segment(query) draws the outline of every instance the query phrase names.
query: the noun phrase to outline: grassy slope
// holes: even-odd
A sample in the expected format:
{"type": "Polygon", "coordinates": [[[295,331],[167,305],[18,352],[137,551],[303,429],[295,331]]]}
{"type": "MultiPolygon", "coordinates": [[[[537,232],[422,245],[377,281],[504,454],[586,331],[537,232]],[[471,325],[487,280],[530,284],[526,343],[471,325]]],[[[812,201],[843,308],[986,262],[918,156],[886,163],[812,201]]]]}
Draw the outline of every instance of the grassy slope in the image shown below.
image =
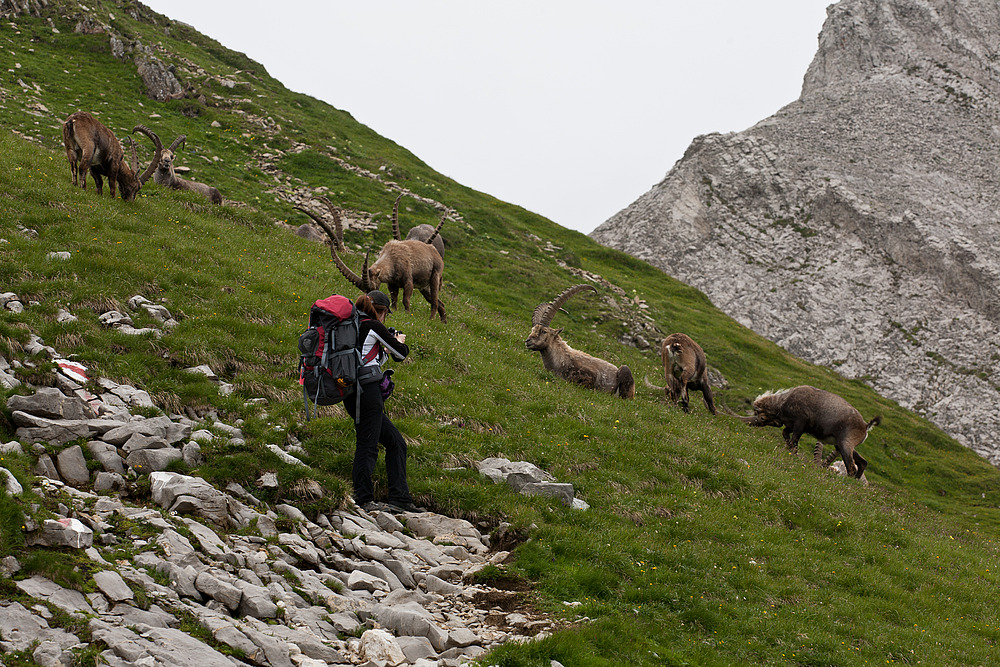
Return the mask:
{"type": "MultiPolygon", "coordinates": [[[[376,172],[458,210],[466,222],[447,228],[446,325],[427,321],[426,302],[392,318],[413,344],[412,361],[400,367],[390,414],[413,440],[410,479],[419,500],[441,510],[494,522],[503,517],[530,539],[519,547],[513,570],[536,580],[542,604],[567,617],[592,619],[541,643],[497,651],[491,664],[547,664],[553,657],[568,665],[667,664],[991,664],[997,633],[994,532],[1000,525],[1000,473],[923,421],[857,383],[797,360],[723,316],[699,293],[642,264],[524,210],[477,193],[435,173],[419,159],[325,104],[287,91],[255,64],[180,25],[164,31],[111,6],[116,30],[164,46],[213,73],[250,82],[233,90],[195,79],[199,91],[246,101],[205,108],[192,101],[152,102],[131,69],[110,57],[106,36],[76,35],[56,17],[57,35],[42,20],[22,18],[0,31],[0,44],[22,67],[0,74],[0,156],[0,288],[40,302],[21,315],[0,316],[0,353],[13,360],[33,330],[64,354],[75,354],[98,374],[139,384],[168,409],[216,407],[227,420],[244,419],[247,445],[212,451],[199,475],[251,484],[261,470],[278,470],[285,485],[304,473],[285,468],[262,448],[295,435],[310,452],[309,461],[335,504],[347,493],[353,438],[349,422],[330,409],[327,417],[305,425],[295,382],[294,342],[312,299],[348,289],[324,249],[274,226],[274,220],[300,221],[301,216],[264,191],[275,183],[250,158],[252,151],[304,143],[314,148],[282,160],[281,169],[311,186],[327,185],[335,202],[370,213],[387,213],[395,196],[388,187],[338,168],[325,154],[329,145],[351,163],[376,172]],[[697,338],[732,386],[719,397],[737,411],[762,389],[808,383],[838,392],[863,412],[885,417],[864,445],[870,488],[825,473],[783,453],[777,429],[750,430],[728,417],[711,418],[700,403],[686,416],[640,385],[635,401],[625,402],[558,382],[523,345],[532,307],[579,280],[555,260],[601,275],[646,303],[662,332],[682,330],[697,338]],[[255,208],[209,208],[196,198],[149,187],[132,205],[72,189],[58,141],[60,119],[76,108],[93,110],[118,133],[142,121],[167,138],[188,134],[186,157],[198,176],[255,208]],[[494,454],[533,461],[574,486],[593,509],[582,513],[514,495],[457,466],[494,454]],[[163,300],[181,324],[163,339],[126,337],[100,328],[97,316],[135,294],[163,300]],[[220,398],[212,385],[182,369],[206,362],[238,389],[234,397],[220,398]],[[19,80],[40,85],[49,115],[31,116],[19,80]],[[276,120],[284,130],[268,138],[232,108],[276,120]],[[68,306],[81,320],[66,325],[54,322],[58,306],[68,306]],[[71,250],[67,263],[47,260],[48,252],[71,250]],[[265,410],[243,402],[258,395],[271,399],[265,410]],[[37,240],[15,231],[18,223],[39,231],[37,240]],[[27,143],[7,130],[16,129],[41,141],[27,143]]],[[[576,297],[555,322],[574,347],[631,365],[637,377],[659,378],[657,356],[619,345],[620,315],[593,297],[576,297]]],[[[432,208],[411,202],[403,224],[437,221],[432,208]]],[[[376,246],[388,236],[384,228],[370,238],[349,235],[348,241],[376,246]]],[[[43,383],[52,369],[42,363],[22,375],[43,383]]],[[[29,460],[4,461],[26,482],[29,460]]],[[[14,438],[9,421],[0,428],[0,442],[14,438]]],[[[14,551],[9,531],[0,551],[14,551]]],[[[0,521],[14,510],[0,502],[0,521]]]]}

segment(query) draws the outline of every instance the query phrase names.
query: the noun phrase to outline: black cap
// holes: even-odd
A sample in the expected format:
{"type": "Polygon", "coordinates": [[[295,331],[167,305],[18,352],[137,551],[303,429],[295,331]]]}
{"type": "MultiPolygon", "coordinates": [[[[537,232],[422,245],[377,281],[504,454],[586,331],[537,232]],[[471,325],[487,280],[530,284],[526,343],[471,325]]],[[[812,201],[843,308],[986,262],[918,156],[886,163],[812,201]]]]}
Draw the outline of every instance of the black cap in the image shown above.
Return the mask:
{"type": "Polygon", "coordinates": [[[390,300],[386,294],[379,290],[373,290],[367,293],[367,295],[372,301],[374,305],[385,307],[391,314],[390,300]]]}

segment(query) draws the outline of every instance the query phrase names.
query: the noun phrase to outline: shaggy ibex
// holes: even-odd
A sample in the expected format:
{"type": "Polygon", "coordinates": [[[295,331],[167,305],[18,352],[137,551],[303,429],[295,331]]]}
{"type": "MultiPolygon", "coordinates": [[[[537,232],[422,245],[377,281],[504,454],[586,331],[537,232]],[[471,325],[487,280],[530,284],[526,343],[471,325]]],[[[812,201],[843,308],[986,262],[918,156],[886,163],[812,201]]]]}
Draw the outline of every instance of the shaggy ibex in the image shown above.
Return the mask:
{"type": "Polygon", "coordinates": [[[770,426],[783,427],[783,435],[788,451],[797,452],[799,438],[804,433],[835,445],[837,453],[841,456],[849,476],[860,478],[868,463],[855,449],[867,438],[869,430],[881,422],[881,417],[877,416],[866,423],[860,412],[838,395],[806,385],[759,395],[753,403],[754,416],[739,418],[752,426],[770,426]]]}
{"type": "Polygon", "coordinates": [[[350,270],[337,253],[338,247],[343,248],[342,229],[339,211],[327,202],[329,208],[333,215],[337,232],[324,220],[304,208],[296,207],[320,225],[331,239],[331,252],[338,268],[345,277],[361,291],[368,291],[379,288],[382,283],[387,284],[391,297],[391,306],[396,308],[399,290],[403,290],[403,308],[409,312],[410,298],[415,287],[431,305],[431,320],[437,312],[442,323],[447,321],[444,307],[439,298],[443,277],[444,260],[432,243],[445,219],[440,222],[432,237],[425,241],[393,239],[387,242],[380,251],[374,263],[369,267],[367,254],[361,277],[350,270]]]}
{"type": "Polygon", "coordinates": [[[188,180],[176,175],[174,164],[177,147],[185,142],[187,136],[182,134],[176,138],[169,148],[164,150],[157,169],[153,175],[153,181],[159,185],[179,190],[196,192],[206,197],[213,204],[222,204],[222,195],[217,188],[206,184],[188,180]]]}
{"type": "Polygon", "coordinates": [[[541,353],[544,367],[565,380],[579,384],[585,387],[614,394],[623,398],[632,398],[635,393],[634,378],[628,366],[618,367],[604,360],[596,358],[570,347],[560,336],[562,329],[553,329],[549,326],[555,314],[571,296],[585,290],[598,291],[590,284],[579,284],[565,290],[551,302],[539,304],[533,312],[531,332],[525,342],[527,348],[541,353]]]}
{"type": "Polygon", "coordinates": [[[674,403],[679,403],[684,412],[689,412],[689,389],[700,390],[707,408],[713,415],[717,413],[709,380],[706,356],[702,348],[693,339],[682,333],[673,333],[664,339],[661,349],[661,354],[667,386],[663,388],[668,400],[674,403]]]}
{"type": "Polygon", "coordinates": [[[114,133],[89,113],[78,111],[68,116],[63,125],[63,137],[67,158],[70,164],[73,185],[77,186],[79,177],[81,188],[86,189],[87,171],[91,173],[94,178],[98,195],[102,194],[104,176],[108,178],[112,199],[116,193],[116,186],[120,188],[121,198],[126,201],[133,201],[139,191],[158,166],[163,151],[161,142],[157,135],[144,125],[136,125],[132,131],[144,134],[152,140],[156,148],[153,159],[142,174],[137,175],[139,168],[137,159],[134,154],[131,167],[126,163],[122,146],[114,133]]]}

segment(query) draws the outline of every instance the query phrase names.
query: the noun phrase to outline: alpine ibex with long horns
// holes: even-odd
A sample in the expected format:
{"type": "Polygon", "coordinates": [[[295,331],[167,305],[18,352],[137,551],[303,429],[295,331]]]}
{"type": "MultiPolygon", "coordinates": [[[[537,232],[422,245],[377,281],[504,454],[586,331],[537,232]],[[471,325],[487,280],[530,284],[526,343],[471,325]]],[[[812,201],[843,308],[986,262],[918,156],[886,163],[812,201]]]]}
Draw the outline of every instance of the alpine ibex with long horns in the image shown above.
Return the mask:
{"type": "MultiPolygon", "coordinates": [[[[832,443],[843,460],[848,476],[861,477],[868,463],[855,449],[865,441],[870,430],[881,422],[881,417],[877,416],[866,422],[859,411],[838,395],[810,386],[805,385],[774,392],[766,392],[755,399],[752,405],[754,416],[739,416],[743,422],[756,427],[770,426],[783,427],[783,435],[787,449],[791,452],[797,452],[798,442],[803,433],[811,435],[821,442],[826,441],[832,443]]],[[[815,457],[819,463],[821,447],[816,450],[815,457]]]]}
{"type": "Polygon", "coordinates": [[[379,288],[382,283],[386,284],[391,296],[391,306],[396,308],[399,290],[403,290],[403,307],[409,312],[412,292],[416,288],[431,305],[431,320],[437,313],[442,323],[446,322],[446,313],[439,296],[443,280],[444,261],[439,251],[434,247],[433,242],[446,218],[442,218],[433,235],[424,241],[399,239],[398,224],[394,225],[394,239],[387,242],[380,251],[374,263],[368,266],[368,254],[360,276],[354,273],[344,262],[338,254],[338,248],[344,249],[339,209],[326,202],[333,216],[337,229],[336,233],[327,222],[307,209],[295,207],[305,213],[324,229],[331,241],[331,251],[334,261],[344,277],[360,290],[365,292],[379,288]]]}
{"type": "Polygon", "coordinates": [[[538,305],[532,314],[532,329],[525,343],[528,350],[540,351],[545,369],[568,381],[593,389],[610,393],[623,398],[632,398],[635,393],[635,381],[627,364],[620,367],[573,348],[560,337],[561,329],[554,329],[549,326],[555,314],[573,295],[586,290],[597,291],[591,284],[578,284],[564,291],[552,301],[538,305]]]}
{"type": "Polygon", "coordinates": [[[162,186],[177,190],[196,192],[204,196],[213,204],[221,205],[223,200],[219,190],[212,186],[177,176],[174,164],[177,148],[186,141],[186,134],[178,136],[168,148],[163,151],[161,159],[157,168],[153,175],[154,182],[162,186]]]}
{"type": "Polygon", "coordinates": [[[73,186],[79,185],[85,190],[88,171],[94,178],[97,194],[102,195],[104,177],[108,178],[111,197],[115,197],[116,187],[120,188],[121,198],[126,201],[133,201],[141,188],[157,168],[162,155],[163,149],[159,138],[153,131],[142,125],[136,125],[132,131],[144,134],[152,140],[155,146],[155,155],[147,167],[140,175],[138,161],[134,153],[131,167],[125,160],[123,147],[113,132],[88,112],[76,111],[65,119],[63,126],[63,137],[67,158],[70,164],[73,186]]]}

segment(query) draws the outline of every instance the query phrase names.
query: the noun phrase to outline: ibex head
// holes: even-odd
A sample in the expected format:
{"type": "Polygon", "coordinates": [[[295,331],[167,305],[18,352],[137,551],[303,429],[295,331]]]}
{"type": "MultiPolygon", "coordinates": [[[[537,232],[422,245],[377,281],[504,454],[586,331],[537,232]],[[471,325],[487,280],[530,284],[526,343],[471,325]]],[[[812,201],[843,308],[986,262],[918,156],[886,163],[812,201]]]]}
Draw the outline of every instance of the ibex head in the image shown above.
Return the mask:
{"type": "Polygon", "coordinates": [[[563,329],[553,329],[549,326],[555,314],[566,302],[569,298],[582,291],[588,290],[597,291],[591,284],[579,284],[565,290],[552,301],[540,304],[535,309],[532,316],[532,330],[525,342],[527,348],[536,351],[544,349],[550,345],[554,339],[558,337],[563,329]]]}
{"type": "Polygon", "coordinates": [[[128,179],[120,184],[122,200],[133,201],[141,188],[158,167],[163,153],[162,143],[157,135],[145,125],[137,125],[133,128],[132,133],[138,132],[144,134],[152,140],[155,146],[154,156],[147,168],[142,173],[138,175],[139,167],[134,141],[132,145],[132,172],[137,175],[135,179],[128,179]]]}
{"type": "Polygon", "coordinates": [[[170,171],[172,170],[177,148],[185,143],[187,136],[182,134],[176,138],[172,144],[168,148],[163,150],[158,168],[163,171],[170,171]]]}

